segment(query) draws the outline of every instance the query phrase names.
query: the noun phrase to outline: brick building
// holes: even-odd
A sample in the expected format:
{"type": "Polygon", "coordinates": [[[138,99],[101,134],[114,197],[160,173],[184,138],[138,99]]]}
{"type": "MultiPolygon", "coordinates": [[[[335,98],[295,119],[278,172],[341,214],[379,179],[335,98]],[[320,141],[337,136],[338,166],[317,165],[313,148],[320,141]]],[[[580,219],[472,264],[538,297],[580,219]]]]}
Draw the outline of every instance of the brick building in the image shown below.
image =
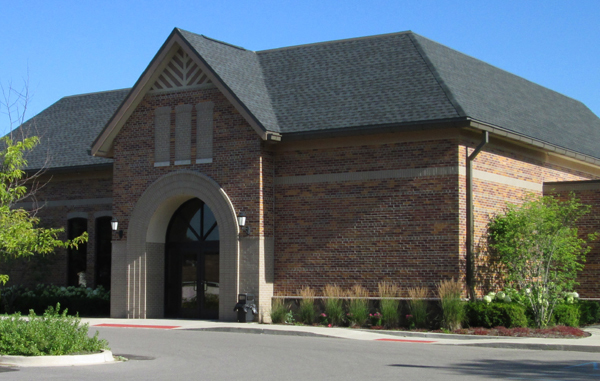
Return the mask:
{"type": "MultiPolygon", "coordinates": [[[[415,285],[433,288],[440,279],[462,278],[484,290],[489,275],[478,255],[479,242],[490,215],[501,210],[505,202],[518,202],[528,193],[542,194],[560,184],[559,192],[585,189],[585,201],[599,205],[600,156],[594,143],[600,138],[600,119],[579,102],[415,34],[406,32],[253,52],[176,28],[132,88],[63,98],[25,124],[42,137],[42,143],[30,156],[29,169],[45,167],[49,183],[37,193],[46,206],[39,214],[52,226],[65,226],[71,235],[86,229],[91,236],[86,248],[45,258],[36,271],[15,265],[11,271],[23,282],[75,283],[75,273],[84,272],[89,285],[111,284],[111,316],[132,318],[175,317],[233,319],[237,292],[251,292],[257,295],[260,319],[268,320],[272,297],[296,295],[305,284],[318,289],[331,282],[347,288],[358,282],[374,293],[380,280],[392,281],[405,290],[415,285]],[[120,225],[114,234],[108,228],[113,217],[120,225]],[[244,227],[237,222],[240,214],[247,216],[244,227]]],[[[598,297],[599,251],[593,251],[583,276],[581,296],[598,297]]]]}

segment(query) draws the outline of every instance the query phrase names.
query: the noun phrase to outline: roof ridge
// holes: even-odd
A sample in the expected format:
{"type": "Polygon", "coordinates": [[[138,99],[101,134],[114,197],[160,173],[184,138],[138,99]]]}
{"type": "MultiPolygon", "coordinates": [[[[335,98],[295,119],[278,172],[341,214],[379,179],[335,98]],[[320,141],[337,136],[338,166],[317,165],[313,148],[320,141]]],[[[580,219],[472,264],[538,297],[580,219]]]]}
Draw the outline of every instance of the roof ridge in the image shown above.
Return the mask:
{"type": "Polygon", "coordinates": [[[78,94],[71,95],[62,97],[61,99],[63,99],[77,97],[83,96],[100,94],[105,93],[115,92],[127,90],[131,90],[131,88],[122,88],[120,89],[106,90],[102,91],[86,93],[78,94]]]}
{"type": "Polygon", "coordinates": [[[526,78],[525,77],[507,70],[483,60],[439,42],[436,41],[424,36],[420,35],[416,33],[412,33],[413,35],[448,49],[458,53],[464,56],[474,60],[482,63],[516,78],[518,78],[536,86],[561,96],[577,102],[589,109],[586,104],[579,100],[543,85],[535,82],[526,78]]]}
{"type": "Polygon", "coordinates": [[[189,34],[204,38],[211,41],[225,45],[231,47],[241,50],[248,51],[252,51],[240,46],[239,46],[220,40],[201,34],[199,34],[186,30],[179,28],[174,28],[180,32],[189,33],[189,34]]]}
{"type": "Polygon", "coordinates": [[[331,40],[312,43],[303,44],[295,45],[264,50],[256,51],[257,54],[268,53],[275,51],[287,50],[292,49],[308,47],[318,45],[323,45],[336,43],[345,42],[355,41],[368,39],[386,37],[396,35],[409,34],[414,33],[410,30],[406,31],[387,33],[368,36],[356,37],[331,40]]]}
{"type": "Polygon", "coordinates": [[[449,101],[455,109],[459,116],[467,116],[465,111],[456,98],[452,92],[450,88],[445,82],[438,71],[421,46],[414,36],[416,35],[422,37],[414,33],[410,33],[409,38],[412,43],[415,47],[417,51],[431,72],[434,78],[439,85],[442,90],[445,94],[449,101]]]}

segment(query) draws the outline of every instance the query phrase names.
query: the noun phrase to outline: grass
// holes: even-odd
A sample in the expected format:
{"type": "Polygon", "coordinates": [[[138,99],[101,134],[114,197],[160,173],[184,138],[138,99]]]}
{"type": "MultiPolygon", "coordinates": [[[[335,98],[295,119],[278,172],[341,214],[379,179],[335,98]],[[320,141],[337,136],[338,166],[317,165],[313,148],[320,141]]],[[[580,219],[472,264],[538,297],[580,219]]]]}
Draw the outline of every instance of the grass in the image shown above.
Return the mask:
{"type": "Polygon", "coordinates": [[[414,323],[415,328],[426,328],[427,326],[428,313],[427,310],[427,302],[428,292],[427,288],[423,287],[418,287],[414,288],[410,288],[408,292],[410,299],[408,303],[411,315],[412,315],[412,323],[414,323]]]}
{"type": "Polygon", "coordinates": [[[441,301],[442,315],[442,327],[449,330],[457,330],[461,328],[465,315],[465,311],[464,304],[461,298],[463,288],[461,283],[453,278],[454,279],[442,281],[438,284],[437,290],[441,301]]]}
{"type": "Polygon", "coordinates": [[[324,287],[323,294],[326,298],[324,300],[324,307],[326,316],[329,323],[333,326],[339,326],[343,324],[345,316],[343,307],[343,303],[344,293],[340,286],[335,285],[327,285],[324,287]]]}
{"type": "Polygon", "coordinates": [[[63,355],[97,353],[104,349],[108,349],[108,343],[104,340],[98,338],[98,332],[92,337],[88,336],[88,324],[82,324],[79,318],[75,316],[68,316],[66,309],[59,313],[61,304],[57,304],[56,308],[50,307],[40,316],[31,311],[26,320],[20,313],[9,315],[5,318],[0,320],[0,355],[30,356],[63,355]]]}
{"type": "Polygon", "coordinates": [[[385,281],[378,284],[378,288],[380,299],[380,310],[384,327],[388,328],[395,328],[398,326],[399,318],[398,312],[399,300],[395,299],[399,293],[399,287],[393,284],[385,281]]]}
{"type": "Polygon", "coordinates": [[[368,297],[369,295],[367,289],[360,285],[354,285],[350,291],[348,292],[348,296],[351,297],[348,304],[348,320],[352,326],[360,327],[365,326],[369,317],[369,304],[368,297]]]}

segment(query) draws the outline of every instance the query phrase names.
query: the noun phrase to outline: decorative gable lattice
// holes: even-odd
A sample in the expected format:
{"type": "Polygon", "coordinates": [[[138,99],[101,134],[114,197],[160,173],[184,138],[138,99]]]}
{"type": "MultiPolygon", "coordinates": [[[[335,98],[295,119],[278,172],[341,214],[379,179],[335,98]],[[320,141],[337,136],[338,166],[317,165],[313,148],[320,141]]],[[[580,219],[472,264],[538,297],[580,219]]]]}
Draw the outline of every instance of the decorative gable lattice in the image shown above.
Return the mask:
{"type": "Polygon", "coordinates": [[[181,49],[179,49],[173,57],[152,87],[149,91],[162,90],[172,90],[181,88],[194,87],[210,84],[211,83],[207,76],[203,73],[199,67],[190,56],[181,49]]]}

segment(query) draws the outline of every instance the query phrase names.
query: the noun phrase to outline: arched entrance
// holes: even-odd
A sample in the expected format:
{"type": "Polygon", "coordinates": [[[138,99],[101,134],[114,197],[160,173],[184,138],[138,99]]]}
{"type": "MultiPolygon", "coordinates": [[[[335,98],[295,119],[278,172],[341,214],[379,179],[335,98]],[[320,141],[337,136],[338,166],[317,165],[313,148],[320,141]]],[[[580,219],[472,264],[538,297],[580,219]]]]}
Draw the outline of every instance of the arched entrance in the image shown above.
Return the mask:
{"type": "Polygon", "coordinates": [[[164,175],[149,186],[136,203],[126,228],[126,240],[113,240],[112,253],[111,306],[111,317],[144,318],[161,318],[165,316],[165,255],[167,243],[167,230],[176,211],[185,203],[193,199],[201,200],[212,212],[217,223],[219,244],[218,248],[219,320],[232,321],[237,317],[232,307],[236,304],[239,288],[239,230],[233,205],[224,190],[212,179],[201,173],[189,171],[178,171],[164,175]]]}
{"type": "Polygon", "coordinates": [[[180,206],[173,215],[168,225],[165,247],[165,317],[174,318],[190,318],[217,319],[219,310],[219,229],[215,216],[211,210],[204,202],[197,198],[193,198],[180,206]]]}

